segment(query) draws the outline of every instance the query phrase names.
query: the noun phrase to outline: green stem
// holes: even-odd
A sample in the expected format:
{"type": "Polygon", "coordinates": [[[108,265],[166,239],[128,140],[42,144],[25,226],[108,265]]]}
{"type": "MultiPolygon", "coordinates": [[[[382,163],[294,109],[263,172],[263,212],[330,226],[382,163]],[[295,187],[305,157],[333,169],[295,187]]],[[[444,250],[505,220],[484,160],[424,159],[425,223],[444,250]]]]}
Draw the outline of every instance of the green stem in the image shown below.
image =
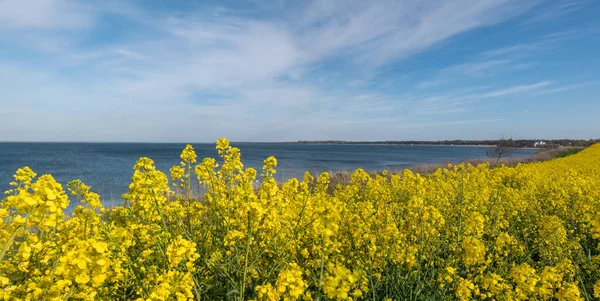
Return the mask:
{"type": "Polygon", "coordinates": [[[8,250],[14,241],[15,238],[18,233],[18,232],[25,226],[21,225],[14,231],[7,242],[4,246],[1,253],[0,254],[0,262],[4,260],[4,256],[5,256],[8,250]]]}
{"type": "Polygon", "coordinates": [[[248,216],[248,223],[247,228],[248,226],[248,232],[246,245],[245,258],[243,276],[241,281],[240,300],[244,300],[245,284],[245,280],[247,275],[248,265],[248,259],[250,250],[251,236],[251,218],[249,214],[248,216]]]}
{"type": "MultiPolygon", "coordinates": [[[[318,287],[320,291],[322,287],[322,281],[324,269],[325,259],[325,247],[324,238],[322,238],[321,258],[320,270],[319,279],[318,287]]],[[[317,300],[320,300],[320,294],[317,298],[317,300]]]]}
{"type": "Polygon", "coordinates": [[[68,293],[64,296],[63,301],[65,301],[69,300],[70,297],[73,291],[74,287],[75,286],[71,286],[71,287],[68,293]]]}

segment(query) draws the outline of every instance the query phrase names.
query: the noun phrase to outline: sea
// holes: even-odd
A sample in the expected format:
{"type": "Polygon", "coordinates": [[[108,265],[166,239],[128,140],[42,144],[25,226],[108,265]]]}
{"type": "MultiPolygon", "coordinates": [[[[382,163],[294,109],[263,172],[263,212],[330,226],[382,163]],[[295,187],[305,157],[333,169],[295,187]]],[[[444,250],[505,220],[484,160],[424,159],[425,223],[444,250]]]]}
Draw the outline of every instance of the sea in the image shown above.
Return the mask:
{"type": "MultiPolygon", "coordinates": [[[[171,167],[180,163],[179,155],[186,144],[168,143],[28,143],[6,142],[0,144],[0,193],[8,189],[17,168],[28,166],[39,175],[50,174],[66,188],[66,183],[74,179],[79,179],[91,186],[93,191],[100,193],[102,201],[106,204],[119,204],[122,194],[127,192],[135,161],[142,156],[153,159],[158,169],[168,174],[171,167]]],[[[276,179],[281,182],[293,177],[301,178],[305,171],[316,175],[325,171],[330,172],[353,171],[359,168],[369,171],[391,170],[396,171],[424,164],[435,164],[458,163],[466,160],[484,158],[488,147],[472,146],[379,145],[375,144],[307,144],[283,143],[242,143],[232,145],[240,148],[244,167],[253,167],[260,172],[263,160],[270,156],[275,156],[278,161],[276,179]]],[[[198,162],[207,157],[219,158],[214,144],[198,144],[192,144],[198,156],[198,162]]],[[[534,154],[536,149],[516,149],[511,157],[525,157],[534,154]]]]}

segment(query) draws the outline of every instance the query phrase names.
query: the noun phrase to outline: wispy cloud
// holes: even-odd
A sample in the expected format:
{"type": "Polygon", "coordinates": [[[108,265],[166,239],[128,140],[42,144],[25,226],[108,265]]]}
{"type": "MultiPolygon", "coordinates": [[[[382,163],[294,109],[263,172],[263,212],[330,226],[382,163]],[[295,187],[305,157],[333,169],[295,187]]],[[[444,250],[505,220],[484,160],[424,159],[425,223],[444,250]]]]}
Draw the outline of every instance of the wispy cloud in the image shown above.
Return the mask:
{"type": "Polygon", "coordinates": [[[490,92],[485,93],[480,96],[486,98],[496,97],[510,95],[520,93],[535,91],[548,86],[553,83],[549,81],[545,81],[543,82],[535,83],[535,84],[515,86],[490,92]]]}
{"type": "Polygon", "coordinates": [[[600,26],[586,26],[582,28],[569,29],[535,36],[526,42],[520,42],[510,45],[498,48],[486,50],[471,58],[470,61],[452,65],[439,69],[435,77],[420,82],[417,87],[421,89],[425,89],[443,85],[451,85],[462,79],[487,77],[491,77],[510,72],[517,72],[529,69],[541,64],[537,61],[541,55],[548,55],[570,41],[594,35],[600,32],[600,26]]]}
{"type": "Polygon", "coordinates": [[[591,3],[593,1],[583,0],[562,0],[560,1],[555,1],[551,4],[545,7],[540,9],[530,18],[526,20],[523,24],[528,24],[533,22],[537,22],[553,20],[573,13],[583,8],[591,3]]]}
{"type": "Polygon", "coordinates": [[[592,82],[588,82],[569,84],[565,84],[554,87],[551,87],[547,89],[542,89],[535,92],[533,93],[536,95],[542,95],[553,94],[571,90],[573,90],[588,86],[595,85],[600,85],[600,81],[590,81],[592,82]]]}
{"type": "Polygon", "coordinates": [[[458,73],[463,74],[467,76],[477,77],[486,75],[491,73],[495,73],[499,69],[503,69],[510,65],[512,61],[506,60],[489,60],[487,61],[466,63],[453,66],[442,69],[439,73],[446,74],[453,74],[458,73]]]}
{"type": "MultiPolygon", "coordinates": [[[[349,135],[362,124],[378,124],[370,129],[392,128],[412,123],[434,124],[440,116],[453,117],[465,112],[476,99],[493,98],[553,88],[552,82],[541,79],[531,80],[534,84],[520,85],[509,82],[494,84],[496,91],[487,88],[479,92],[431,95],[427,91],[406,87],[402,94],[394,90],[411,79],[407,70],[396,71],[389,67],[412,59],[469,31],[501,23],[525,12],[538,4],[538,0],[462,0],[453,2],[328,0],[271,3],[257,1],[248,12],[226,7],[222,4],[192,6],[198,10],[155,10],[151,4],[115,1],[101,2],[77,2],[62,0],[40,0],[28,1],[0,0],[0,38],[8,43],[0,51],[0,77],[7,80],[0,81],[0,140],[35,140],[46,138],[52,140],[209,141],[224,135],[236,140],[309,138],[328,126],[332,128],[328,135],[349,135]],[[32,122],[16,127],[24,118],[32,122]],[[340,124],[357,124],[346,129],[340,124]],[[371,84],[377,81],[382,84],[375,88],[371,84]]],[[[526,63],[509,56],[537,46],[523,43],[504,49],[491,50],[469,62],[452,61],[435,73],[431,82],[459,77],[483,78],[529,67],[526,63]]],[[[496,118],[466,118],[478,122],[496,118]]]]}
{"type": "Polygon", "coordinates": [[[515,58],[513,57],[518,57],[529,56],[535,51],[540,49],[540,44],[524,44],[520,43],[518,44],[509,46],[496,49],[488,50],[482,53],[481,55],[483,58],[490,59],[509,56],[515,58]]]}
{"type": "Polygon", "coordinates": [[[440,85],[449,84],[465,78],[478,78],[495,76],[507,72],[512,72],[529,68],[534,64],[532,63],[519,62],[507,59],[490,59],[488,60],[478,60],[471,62],[458,64],[443,68],[438,71],[435,78],[421,82],[417,86],[418,88],[425,89],[440,85]]]}
{"type": "Polygon", "coordinates": [[[517,85],[494,89],[490,89],[489,87],[485,87],[483,92],[471,93],[476,91],[463,91],[456,93],[434,94],[425,97],[419,98],[412,102],[408,111],[412,114],[423,115],[450,115],[465,112],[474,104],[484,100],[488,100],[499,99],[507,96],[516,95],[523,97],[528,94],[549,94],[562,91],[561,88],[566,89],[574,89],[578,86],[556,86],[552,81],[544,81],[531,84],[517,85]]]}

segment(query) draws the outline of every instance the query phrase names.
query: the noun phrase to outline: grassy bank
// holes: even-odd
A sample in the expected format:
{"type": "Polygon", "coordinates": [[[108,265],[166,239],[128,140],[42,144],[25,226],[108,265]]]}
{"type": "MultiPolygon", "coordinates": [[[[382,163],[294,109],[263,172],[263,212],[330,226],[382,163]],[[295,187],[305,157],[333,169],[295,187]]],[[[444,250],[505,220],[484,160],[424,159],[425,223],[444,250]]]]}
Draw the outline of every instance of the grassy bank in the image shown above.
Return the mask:
{"type": "MultiPolygon", "coordinates": [[[[541,149],[532,155],[527,157],[511,158],[502,158],[499,162],[495,159],[489,158],[477,158],[465,161],[464,164],[470,164],[474,166],[481,164],[486,164],[493,168],[497,166],[508,166],[513,167],[519,164],[526,163],[542,162],[575,154],[584,149],[584,147],[556,147],[558,148],[541,149]]],[[[424,164],[420,164],[408,169],[415,173],[426,175],[432,173],[441,168],[447,168],[451,162],[442,162],[444,163],[424,164]]],[[[331,178],[331,189],[335,188],[336,184],[345,185],[349,184],[352,173],[351,171],[329,171],[331,178]]],[[[402,174],[405,169],[387,170],[387,175],[402,174]]],[[[369,170],[368,173],[372,175],[380,174],[381,176],[382,171],[369,170]]]]}

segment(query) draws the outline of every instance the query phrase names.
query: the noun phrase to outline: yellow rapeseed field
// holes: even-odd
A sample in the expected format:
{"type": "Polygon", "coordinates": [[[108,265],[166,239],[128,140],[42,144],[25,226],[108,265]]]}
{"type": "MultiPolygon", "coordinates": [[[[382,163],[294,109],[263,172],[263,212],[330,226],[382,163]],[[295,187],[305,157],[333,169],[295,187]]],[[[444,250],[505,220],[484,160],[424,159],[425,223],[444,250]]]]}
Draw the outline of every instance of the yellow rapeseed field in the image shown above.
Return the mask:
{"type": "Polygon", "coordinates": [[[600,144],[574,155],[546,162],[507,167],[456,165],[425,176],[406,171],[399,175],[380,174],[374,177],[360,169],[353,173],[350,184],[331,189],[327,172],[314,178],[307,173],[302,181],[293,179],[279,185],[274,178],[277,161],[274,157],[267,158],[261,171],[243,167],[239,149],[230,146],[225,138],[216,142],[220,159],[206,158],[199,163],[190,144],[181,153],[181,165],[171,168],[170,177],[156,169],[151,158],[139,158],[122,206],[108,210],[103,208],[98,195],[78,180],[67,183],[66,190],[49,175],[37,176],[28,166],[20,169],[1,203],[0,216],[0,300],[411,300],[592,300],[600,297],[600,144]],[[197,182],[207,192],[200,198],[190,192],[197,182]],[[65,212],[70,199],[80,205],[68,216],[65,212]]]}

